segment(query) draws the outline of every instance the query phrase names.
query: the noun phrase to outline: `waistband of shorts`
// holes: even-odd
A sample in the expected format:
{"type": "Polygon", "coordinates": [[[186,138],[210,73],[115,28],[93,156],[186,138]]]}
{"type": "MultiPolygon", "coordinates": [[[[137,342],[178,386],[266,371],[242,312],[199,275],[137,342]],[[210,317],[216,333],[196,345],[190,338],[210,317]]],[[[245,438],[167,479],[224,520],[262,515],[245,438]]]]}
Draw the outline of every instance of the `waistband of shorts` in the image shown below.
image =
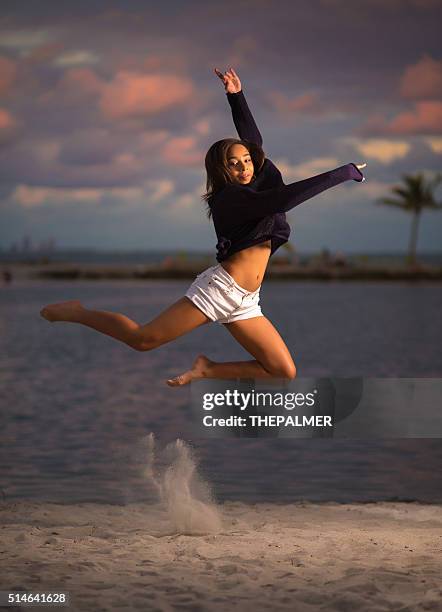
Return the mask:
{"type": "Polygon", "coordinates": [[[260,291],[261,285],[254,291],[250,291],[240,286],[236,281],[227,271],[220,263],[212,267],[213,272],[218,274],[222,276],[229,282],[234,285],[236,289],[244,295],[255,295],[260,291]]]}

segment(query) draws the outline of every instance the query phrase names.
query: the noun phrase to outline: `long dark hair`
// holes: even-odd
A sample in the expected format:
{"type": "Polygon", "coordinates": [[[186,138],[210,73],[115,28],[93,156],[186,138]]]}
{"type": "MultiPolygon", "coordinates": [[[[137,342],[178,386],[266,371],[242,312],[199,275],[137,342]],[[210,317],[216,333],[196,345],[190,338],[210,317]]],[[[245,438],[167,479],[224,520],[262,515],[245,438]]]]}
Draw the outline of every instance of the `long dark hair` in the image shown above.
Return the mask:
{"type": "Polygon", "coordinates": [[[206,193],[202,195],[202,199],[209,204],[207,211],[207,215],[210,219],[212,212],[210,206],[210,199],[227,184],[232,182],[228,169],[227,155],[231,146],[237,144],[241,144],[248,150],[253,162],[254,168],[254,177],[261,169],[265,159],[265,154],[261,147],[257,144],[242,140],[233,138],[229,138],[220,140],[211,145],[205,157],[205,166],[207,174],[206,185],[206,193]]]}

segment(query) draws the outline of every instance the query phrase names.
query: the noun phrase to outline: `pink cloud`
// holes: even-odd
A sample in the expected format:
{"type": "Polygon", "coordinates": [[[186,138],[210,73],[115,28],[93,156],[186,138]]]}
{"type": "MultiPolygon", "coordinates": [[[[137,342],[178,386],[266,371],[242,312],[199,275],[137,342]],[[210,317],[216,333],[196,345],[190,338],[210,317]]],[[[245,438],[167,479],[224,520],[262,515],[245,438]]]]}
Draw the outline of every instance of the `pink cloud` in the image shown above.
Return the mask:
{"type": "Polygon", "coordinates": [[[60,87],[66,90],[79,92],[87,94],[95,94],[99,93],[103,90],[104,84],[97,76],[94,71],[88,68],[73,68],[66,70],[59,84],[60,87]]]}
{"type": "Polygon", "coordinates": [[[408,135],[412,134],[433,135],[442,133],[442,102],[434,101],[420,101],[415,104],[414,110],[402,112],[389,121],[380,115],[373,115],[358,132],[364,135],[408,135]]]}
{"type": "Polygon", "coordinates": [[[314,93],[307,93],[291,98],[278,91],[272,91],[267,94],[267,99],[275,110],[279,113],[283,115],[294,113],[314,114],[318,114],[323,111],[319,101],[318,95],[314,93]]]}
{"type": "Polygon", "coordinates": [[[188,63],[188,58],[182,54],[174,53],[170,48],[158,54],[151,53],[147,56],[140,56],[139,54],[124,52],[117,58],[114,64],[115,73],[123,72],[149,74],[165,72],[179,74],[186,70],[188,63]]]}
{"type": "Polygon", "coordinates": [[[15,123],[15,121],[12,116],[7,110],[3,109],[0,108],[0,129],[6,129],[14,127],[15,123]]]}
{"type": "Polygon", "coordinates": [[[179,137],[171,139],[164,147],[162,152],[164,160],[174,165],[185,166],[203,166],[204,160],[204,153],[196,149],[196,138],[190,137],[179,137]]]}
{"type": "Polygon", "coordinates": [[[11,199],[23,207],[28,208],[46,205],[55,205],[59,207],[68,203],[91,204],[105,203],[111,199],[127,202],[134,201],[140,201],[146,196],[142,187],[116,187],[110,188],[60,187],[37,186],[33,185],[18,184],[12,194],[11,199]]]}
{"type": "Polygon", "coordinates": [[[54,58],[64,49],[64,45],[59,42],[50,42],[35,48],[25,57],[25,62],[29,64],[33,64],[46,63],[54,58]]]}
{"type": "Polygon", "coordinates": [[[442,133],[442,102],[432,101],[422,101],[416,103],[415,111],[404,112],[400,114],[394,119],[390,123],[387,127],[391,134],[414,134],[412,133],[427,134],[442,133]]]}
{"type": "Polygon", "coordinates": [[[194,94],[194,87],[189,79],[166,74],[159,74],[149,75],[123,71],[116,74],[113,80],[104,86],[100,103],[101,110],[109,118],[121,118],[141,116],[151,114],[187,102],[194,94]]]}
{"type": "Polygon", "coordinates": [[[427,55],[416,63],[406,68],[400,82],[400,92],[403,97],[414,99],[423,99],[440,98],[442,95],[442,61],[435,60],[427,55]]]}
{"type": "Polygon", "coordinates": [[[7,93],[11,86],[14,81],[16,74],[16,67],[15,63],[7,58],[0,56],[0,94],[7,93]]]}

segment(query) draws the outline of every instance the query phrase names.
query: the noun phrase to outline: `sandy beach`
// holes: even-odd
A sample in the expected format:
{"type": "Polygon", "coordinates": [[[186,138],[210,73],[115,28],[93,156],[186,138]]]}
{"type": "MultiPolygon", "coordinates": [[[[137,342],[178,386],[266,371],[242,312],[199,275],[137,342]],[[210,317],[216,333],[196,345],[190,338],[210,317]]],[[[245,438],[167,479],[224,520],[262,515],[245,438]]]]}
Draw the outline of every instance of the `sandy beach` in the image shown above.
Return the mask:
{"type": "Polygon", "coordinates": [[[137,503],[123,506],[87,503],[69,505],[25,501],[3,503],[0,510],[1,532],[1,590],[36,592],[62,590],[70,593],[70,610],[250,610],[340,610],[388,611],[442,610],[442,506],[416,503],[383,503],[351,504],[297,502],[289,505],[225,503],[217,507],[222,526],[191,535],[179,533],[164,506],[137,503]]]}

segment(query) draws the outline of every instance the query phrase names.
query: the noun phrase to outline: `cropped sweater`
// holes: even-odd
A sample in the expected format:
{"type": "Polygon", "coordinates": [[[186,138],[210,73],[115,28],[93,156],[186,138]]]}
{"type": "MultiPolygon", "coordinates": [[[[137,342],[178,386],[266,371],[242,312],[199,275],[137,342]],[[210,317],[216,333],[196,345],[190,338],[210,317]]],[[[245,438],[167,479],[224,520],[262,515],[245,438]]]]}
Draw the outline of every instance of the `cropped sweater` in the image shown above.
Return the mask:
{"type": "MultiPolygon", "coordinates": [[[[246,185],[229,183],[209,198],[208,202],[211,212],[218,241],[216,258],[218,262],[224,261],[234,253],[267,240],[271,240],[271,255],[283,244],[287,242],[290,234],[290,227],[286,220],[286,212],[323,191],[351,179],[359,182],[363,181],[363,175],[352,162],[330,171],[296,182],[284,185],[280,171],[267,157],[264,163],[252,182],[246,185]]],[[[231,108],[234,123],[240,139],[262,147],[262,138],[254,120],[242,91],[234,94],[227,93],[227,98],[231,108]]]]}

